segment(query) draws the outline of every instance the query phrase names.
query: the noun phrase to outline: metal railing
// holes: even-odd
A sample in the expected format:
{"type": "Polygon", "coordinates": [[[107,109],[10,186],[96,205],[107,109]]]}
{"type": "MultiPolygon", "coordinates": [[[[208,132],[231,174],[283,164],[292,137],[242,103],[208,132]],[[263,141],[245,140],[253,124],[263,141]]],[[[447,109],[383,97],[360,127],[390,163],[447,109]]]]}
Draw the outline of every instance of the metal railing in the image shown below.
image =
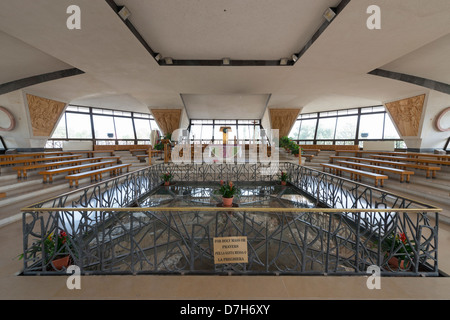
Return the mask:
{"type": "Polygon", "coordinates": [[[437,252],[439,208],[428,205],[359,183],[291,163],[280,163],[276,170],[288,172],[290,179],[289,187],[300,190],[316,201],[316,208],[257,206],[223,208],[214,204],[202,205],[174,192],[168,192],[165,196],[185,204],[174,207],[162,201],[156,205],[142,200],[162,188],[160,174],[169,171],[174,174],[174,181],[200,185],[206,182],[233,181],[237,186],[241,183],[277,183],[278,177],[274,174],[267,174],[268,164],[159,164],[44,201],[23,209],[23,275],[64,273],[64,269],[57,271],[52,260],[63,252],[69,255],[73,264],[77,265],[83,274],[98,274],[195,273],[210,274],[227,273],[250,274],[292,274],[365,275],[369,266],[378,266],[384,275],[439,276],[437,252]],[[214,264],[214,237],[246,236],[248,248],[248,263],[214,264]],[[56,243],[59,234],[68,234],[63,244],[56,243]],[[393,264],[393,260],[401,261],[398,267],[393,264]],[[48,242],[56,245],[48,250],[48,242]]]}

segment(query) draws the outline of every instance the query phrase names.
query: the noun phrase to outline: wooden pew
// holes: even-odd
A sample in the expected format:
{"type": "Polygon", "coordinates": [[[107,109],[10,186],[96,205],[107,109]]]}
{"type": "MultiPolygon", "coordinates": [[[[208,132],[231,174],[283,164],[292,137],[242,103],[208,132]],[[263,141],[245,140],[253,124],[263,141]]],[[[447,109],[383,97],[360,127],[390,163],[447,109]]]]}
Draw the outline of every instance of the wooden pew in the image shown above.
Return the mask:
{"type": "Polygon", "coordinates": [[[112,175],[118,175],[122,173],[123,169],[126,169],[129,173],[129,168],[132,164],[121,164],[119,165],[111,166],[83,172],[68,175],[64,179],[68,179],[70,184],[70,188],[72,188],[75,181],[75,187],[78,188],[79,184],[79,180],[84,178],[91,177],[91,182],[98,181],[102,180],[102,175],[108,172],[112,175]]]}
{"type": "Polygon", "coordinates": [[[43,163],[38,163],[32,164],[25,166],[16,166],[11,169],[18,171],[17,172],[17,178],[19,179],[23,178],[26,179],[27,177],[27,171],[29,170],[45,168],[47,170],[56,168],[67,165],[79,165],[85,162],[91,162],[100,161],[104,158],[100,157],[95,157],[97,158],[89,158],[70,160],[66,160],[53,162],[43,163]]]}
{"type": "Polygon", "coordinates": [[[372,158],[397,161],[406,162],[413,162],[419,164],[431,164],[446,165],[450,165],[450,161],[441,160],[433,159],[427,159],[412,157],[402,157],[396,156],[376,155],[371,155],[372,158]]]}
{"type": "Polygon", "coordinates": [[[11,165],[16,166],[20,165],[24,166],[45,162],[56,162],[65,160],[70,159],[74,159],[79,158],[82,156],[80,155],[69,155],[71,156],[66,156],[46,157],[36,158],[24,159],[20,159],[0,162],[0,169],[2,165],[11,165]]]}
{"type": "Polygon", "coordinates": [[[301,155],[303,156],[307,155],[306,152],[310,152],[314,155],[317,156],[321,150],[322,149],[306,149],[302,147],[300,147],[304,150],[301,150],[305,153],[301,155]]]}
{"type": "Polygon", "coordinates": [[[380,187],[383,187],[383,181],[388,178],[388,176],[380,174],[368,172],[366,171],[349,168],[337,165],[330,164],[326,163],[322,163],[322,165],[324,172],[327,167],[330,171],[330,173],[340,176],[341,176],[343,171],[344,172],[350,173],[350,179],[355,180],[361,181],[361,176],[363,176],[374,179],[375,188],[376,187],[378,187],[378,182],[380,182],[380,187]]]}
{"type": "Polygon", "coordinates": [[[105,153],[110,155],[108,156],[115,156],[114,151],[115,150],[98,150],[94,151],[86,150],[84,151],[71,152],[73,153],[71,154],[86,154],[86,157],[91,157],[91,158],[95,156],[95,154],[101,153],[105,153]]]}
{"type": "Polygon", "coordinates": [[[414,173],[415,172],[411,171],[389,167],[378,166],[376,165],[364,164],[356,162],[346,161],[337,161],[337,163],[341,165],[345,165],[348,167],[358,169],[367,169],[372,170],[372,172],[381,174],[385,174],[385,172],[388,172],[401,175],[400,176],[400,181],[402,184],[405,180],[406,177],[406,182],[409,183],[410,181],[410,175],[413,175],[414,173]]]}
{"type": "Polygon", "coordinates": [[[26,153],[8,154],[0,155],[0,162],[7,161],[16,160],[16,159],[25,157],[32,158],[39,158],[47,156],[57,156],[68,155],[72,153],[70,152],[35,152],[31,153],[26,153]]]}
{"type": "Polygon", "coordinates": [[[77,172],[81,172],[81,170],[95,168],[95,169],[102,168],[106,167],[108,165],[112,165],[111,166],[115,164],[115,161],[111,160],[107,161],[93,162],[91,163],[73,166],[65,167],[38,172],[43,176],[43,183],[48,183],[46,182],[52,183],[54,174],[55,175],[65,173],[71,174],[77,172]]]}
{"type": "Polygon", "coordinates": [[[350,160],[358,162],[367,162],[373,165],[387,165],[402,169],[410,168],[411,169],[424,170],[426,173],[426,178],[436,178],[436,171],[441,170],[441,168],[436,166],[422,165],[418,164],[401,162],[384,160],[373,158],[348,157],[343,156],[330,156],[331,161],[340,159],[345,160],[350,160]]]}

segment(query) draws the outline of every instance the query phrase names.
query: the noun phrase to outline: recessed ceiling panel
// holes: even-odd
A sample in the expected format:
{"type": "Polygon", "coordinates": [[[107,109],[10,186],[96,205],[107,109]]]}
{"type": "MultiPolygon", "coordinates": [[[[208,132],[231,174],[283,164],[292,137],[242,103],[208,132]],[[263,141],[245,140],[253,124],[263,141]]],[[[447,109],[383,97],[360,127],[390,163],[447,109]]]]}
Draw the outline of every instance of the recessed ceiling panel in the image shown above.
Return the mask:
{"type": "Polygon", "coordinates": [[[190,119],[261,119],[265,110],[270,94],[248,94],[222,95],[200,94],[182,94],[182,98],[185,105],[186,111],[190,119]]]}
{"type": "Polygon", "coordinates": [[[272,1],[250,0],[231,0],[227,1],[213,0],[199,0],[195,1],[173,0],[157,1],[123,0],[117,5],[125,5],[131,12],[130,21],[154,51],[159,52],[164,57],[171,57],[175,59],[217,59],[228,58],[240,60],[277,60],[284,57],[289,57],[294,53],[299,51],[325,21],[323,14],[328,7],[336,7],[341,0],[282,0],[272,1]]]}

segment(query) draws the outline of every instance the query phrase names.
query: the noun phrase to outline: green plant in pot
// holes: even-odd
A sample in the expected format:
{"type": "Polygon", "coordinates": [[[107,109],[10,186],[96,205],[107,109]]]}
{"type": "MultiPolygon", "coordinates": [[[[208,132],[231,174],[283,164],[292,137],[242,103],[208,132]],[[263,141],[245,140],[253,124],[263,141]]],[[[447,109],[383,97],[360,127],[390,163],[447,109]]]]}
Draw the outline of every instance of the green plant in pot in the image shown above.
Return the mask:
{"type": "Polygon", "coordinates": [[[174,176],[173,175],[171,172],[167,172],[161,175],[162,180],[163,178],[164,184],[165,186],[169,186],[171,181],[172,180],[174,176]]]}
{"type": "Polygon", "coordinates": [[[295,143],[293,147],[292,145],[291,151],[293,155],[294,154],[297,158],[299,155],[299,151],[300,149],[298,145],[296,144],[295,143]]]}
{"type": "Polygon", "coordinates": [[[281,171],[280,177],[281,185],[286,185],[288,180],[289,180],[289,174],[287,172],[281,171]]]}
{"type": "Polygon", "coordinates": [[[283,148],[288,148],[289,142],[289,138],[286,136],[284,136],[279,139],[279,146],[283,148]]]}
{"type": "MultiPolygon", "coordinates": [[[[71,261],[71,253],[75,252],[73,251],[72,241],[65,231],[61,230],[55,237],[53,233],[48,234],[44,240],[40,240],[32,244],[32,245],[28,251],[28,255],[34,255],[38,252],[42,252],[43,250],[42,257],[46,264],[51,263],[51,265],[54,269],[59,270],[66,268],[70,265],[71,261]]],[[[25,256],[22,254],[18,257],[21,259],[25,256]]]]}
{"type": "Polygon", "coordinates": [[[414,248],[415,244],[414,241],[408,241],[406,233],[393,233],[386,238],[382,243],[382,248],[386,253],[386,257],[389,257],[388,263],[391,267],[395,268],[399,268],[403,270],[408,270],[411,266],[411,262],[414,258],[414,248]]]}
{"type": "Polygon", "coordinates": [[[220,188],[213,193],[218,194],[222,196],[222,200],[223,206],[227,207],[231,207],[233,202],[234,196],[240,194],[240,190],[234,185],[232,181],[227,182],[226,184],[222,179],[220,182],[220,188]]]}

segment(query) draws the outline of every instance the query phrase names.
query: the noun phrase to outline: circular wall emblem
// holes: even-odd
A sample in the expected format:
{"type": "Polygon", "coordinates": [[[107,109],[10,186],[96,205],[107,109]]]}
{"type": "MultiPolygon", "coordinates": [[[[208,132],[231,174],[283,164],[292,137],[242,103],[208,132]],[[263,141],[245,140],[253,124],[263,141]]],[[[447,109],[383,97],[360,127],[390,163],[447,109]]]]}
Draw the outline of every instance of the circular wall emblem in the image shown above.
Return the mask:
{"type": "Polygon", "coordinates": [[[449,131],[450,131],[450,107],[447,107],[447,108],[440,112],[436,120],[436,126],[438,130],[442,132],[449,131]]]}
{"type": "Polygon", "coordinates": [[[15,125],[15,120],[13,115],[5,108],[0,106],[0,120],[1,118],[0,125],[0,131],[10,131],[14,129],[15,125]],[[6,122],[3,120],[6,119],[6,122]],[[6,118],[5,116],[6,114],[6,118]]]}

